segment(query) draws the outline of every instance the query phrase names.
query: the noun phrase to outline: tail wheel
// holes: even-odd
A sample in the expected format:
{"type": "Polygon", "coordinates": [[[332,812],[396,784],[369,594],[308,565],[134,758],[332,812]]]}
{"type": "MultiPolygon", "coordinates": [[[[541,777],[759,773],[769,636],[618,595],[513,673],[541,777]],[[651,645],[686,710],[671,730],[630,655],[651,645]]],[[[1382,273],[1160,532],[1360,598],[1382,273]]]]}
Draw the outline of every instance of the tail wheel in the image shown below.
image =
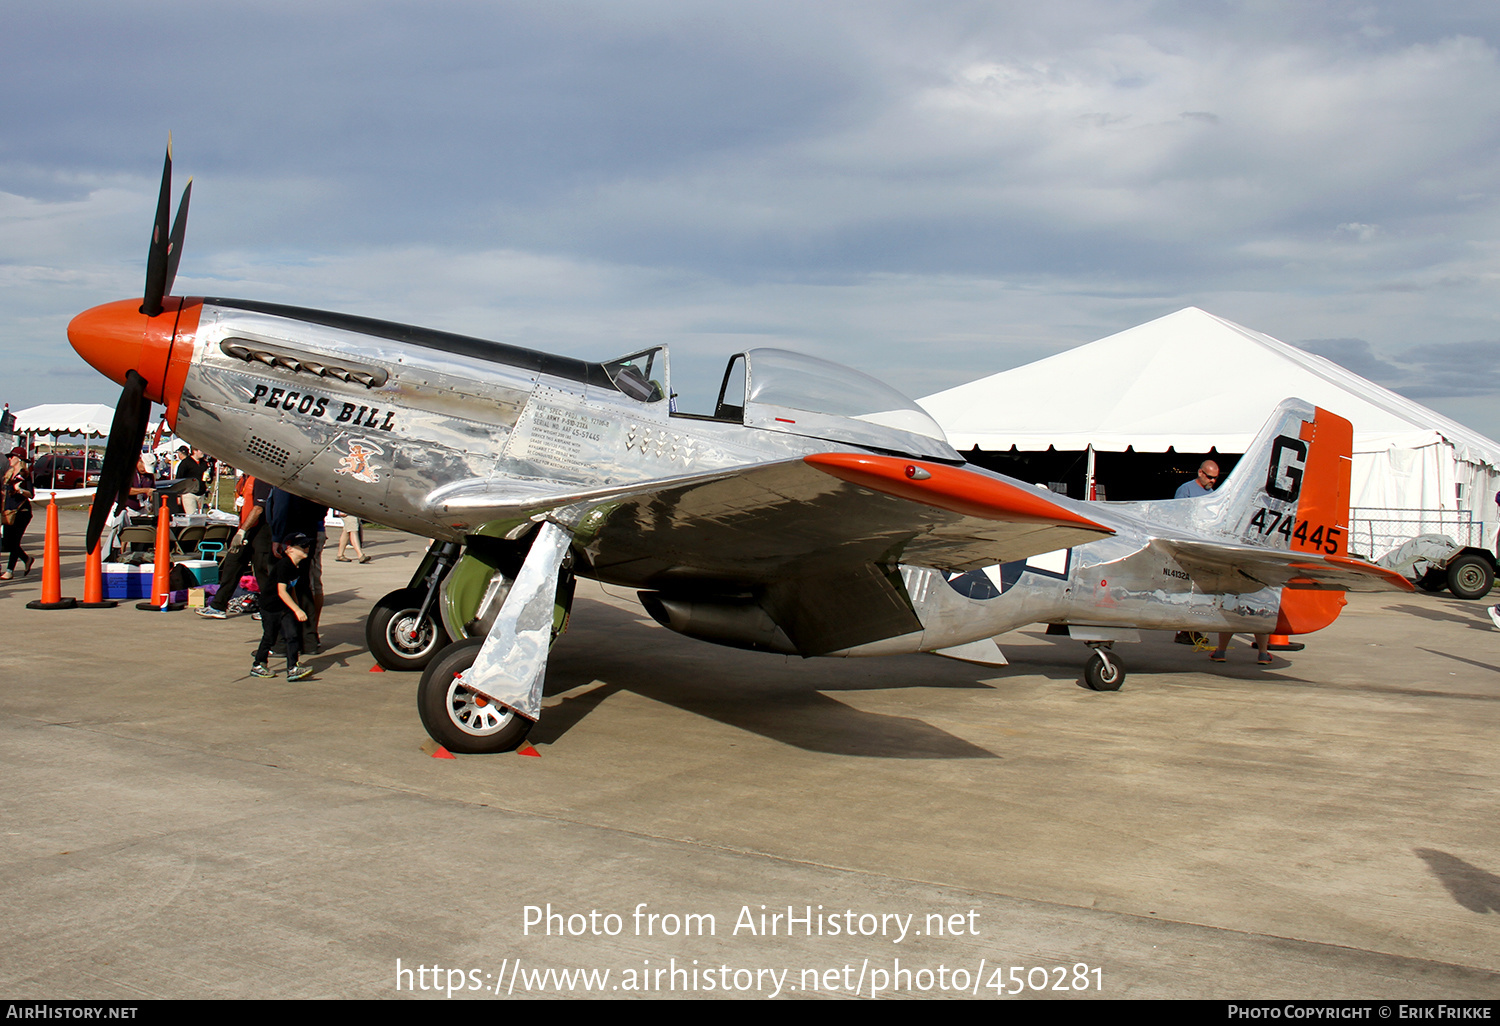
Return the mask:
{"type": "Polygon", "coordinates": [[[1095,652],[1086,664],[1084,678],[1085,685],[1094,691],[1118,691],[1122,685],[1126,675],[1116,655],[1106,659],[1100,652],[1095,652]]]}

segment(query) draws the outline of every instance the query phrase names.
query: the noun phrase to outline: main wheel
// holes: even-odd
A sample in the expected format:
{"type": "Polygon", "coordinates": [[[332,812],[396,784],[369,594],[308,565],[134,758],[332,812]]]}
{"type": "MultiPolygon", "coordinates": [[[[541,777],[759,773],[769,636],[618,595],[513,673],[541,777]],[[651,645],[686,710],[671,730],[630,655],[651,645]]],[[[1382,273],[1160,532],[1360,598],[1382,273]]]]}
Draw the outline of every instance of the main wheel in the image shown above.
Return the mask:
{"type": "Polygon", "coordinates": [[[1494,582],[1494,573],[1492,567],[1483,557],[1473,554],[1460,556],[1448,564],[1447,573],[1447,580],[1450,591],[1456,596],[1463,599],[1481,599],[1490,592],[1494,582]]]}
{"type": "Polygon", "coordinates": [[[426,593],[416,589],[401,589],[385,596],[376,603],[366,621],[366,641],[372,655],[381,666],[389,670],[404,671],[418,671],[427,666],[436,654],[450,644],[450,639],[440,620],[436,608],[431,609],[421,623],[416,622],[426,593]]]}
{"type": "Polygon", "coordinates": [[[1091,689],[1097,691],[1119,691],[1126,675],[1117,655],[1113,657],[1107,662],[1100,653],[1094,652],[1085,667],[1084,682],[1091,689]]]}
{"type": "Polygon", "coordinates": [[[423,674],[417,693],[419,715],[428,734],[450,751],[462,754],[489,754],[513,750],[524,740],[533,722],[462,685],[460,677],[473,665],[484,639],[472,638],[450,645],[431,662],[423,674]]]}

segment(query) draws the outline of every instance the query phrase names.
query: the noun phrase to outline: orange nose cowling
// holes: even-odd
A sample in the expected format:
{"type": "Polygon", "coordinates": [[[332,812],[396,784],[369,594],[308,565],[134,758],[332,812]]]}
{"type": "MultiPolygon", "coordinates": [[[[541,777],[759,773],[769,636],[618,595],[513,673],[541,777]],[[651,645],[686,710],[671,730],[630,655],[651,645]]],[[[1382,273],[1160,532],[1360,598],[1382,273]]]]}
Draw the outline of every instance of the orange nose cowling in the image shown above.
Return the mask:
{"type": "Polygon", "coordinates": [[[128,370],[136,369],[146,381],[145,397],[167,406],[168,422],[174,425],[186,371],[192,355],[193,339],[202,305],[201,300],[168,298],[160,315],[149,317],[139,311],[139,300],[124,300],[100,305],[77,315],[70,323],[67,331],[70,344],[90,365],[122,386],[128,370]]]}

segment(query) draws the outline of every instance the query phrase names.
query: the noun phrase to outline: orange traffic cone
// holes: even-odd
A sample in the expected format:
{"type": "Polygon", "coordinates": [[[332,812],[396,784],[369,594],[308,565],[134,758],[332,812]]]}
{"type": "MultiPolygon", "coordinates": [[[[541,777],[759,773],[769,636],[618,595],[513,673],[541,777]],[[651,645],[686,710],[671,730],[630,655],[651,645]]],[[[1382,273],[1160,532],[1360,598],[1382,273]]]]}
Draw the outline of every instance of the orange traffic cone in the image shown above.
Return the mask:
{"type": "Polygon", "coordinates": [[[1271,634],[1269,640],[1268,649],[1278,651],[1302,651],[1306,646],[1299,642],[1291,642],[1289,635],[1281,634],[1271,634]]]}
{"type": "Polygon", "coordinates": [[[27,603],[27,608],[48,610],[77,608],[77,599],[62,597],[60,578],[60,552],[58,514],[54,492],[48,505],[45,535],[41,599],[27,603]]]}
{"type": "Polygon", "coordinates": [[[153,568],[152,597],[149,602],[137,603],[137,609],[149,611],[178,611],[185,607],[186,603],[171,603],[169,587],[171,563],[171,547],[170,520],[165,497],[163,497],[158,519],[153,568]]]}
{"type": "Polygon", "coordinates": [[[102,537],[86,556],[84,594],[80,608],[112,608],[118,605],[117,601],[104,598],[101,549],[103,542],[102,537]]]}

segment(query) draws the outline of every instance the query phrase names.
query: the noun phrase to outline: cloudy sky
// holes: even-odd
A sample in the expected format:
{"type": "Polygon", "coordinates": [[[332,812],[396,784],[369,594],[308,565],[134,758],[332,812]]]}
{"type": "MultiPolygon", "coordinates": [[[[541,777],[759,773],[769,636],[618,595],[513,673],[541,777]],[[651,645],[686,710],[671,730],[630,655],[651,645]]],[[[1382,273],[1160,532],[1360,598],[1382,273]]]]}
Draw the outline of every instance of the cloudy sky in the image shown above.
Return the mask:
{"type": "Polygon", "coordinates": [[[861,366],[917,396],[1034,360],[1193,304],[1327,357],[1500,438],[1500,8],[1492,3],[1018,2],[538,0],[444,3],[0,2],[0,343],[7,402],[115,401],[116,391],[66,347],[65,324],[81,308],[139,293],[166,135],[173,132],[178,186],[195,176],[187,242],[175,292],[288,302],[415,323],[596,359],[667,341],[685,409],[703,408],[729,353],[770,344],[861,366]]]}

